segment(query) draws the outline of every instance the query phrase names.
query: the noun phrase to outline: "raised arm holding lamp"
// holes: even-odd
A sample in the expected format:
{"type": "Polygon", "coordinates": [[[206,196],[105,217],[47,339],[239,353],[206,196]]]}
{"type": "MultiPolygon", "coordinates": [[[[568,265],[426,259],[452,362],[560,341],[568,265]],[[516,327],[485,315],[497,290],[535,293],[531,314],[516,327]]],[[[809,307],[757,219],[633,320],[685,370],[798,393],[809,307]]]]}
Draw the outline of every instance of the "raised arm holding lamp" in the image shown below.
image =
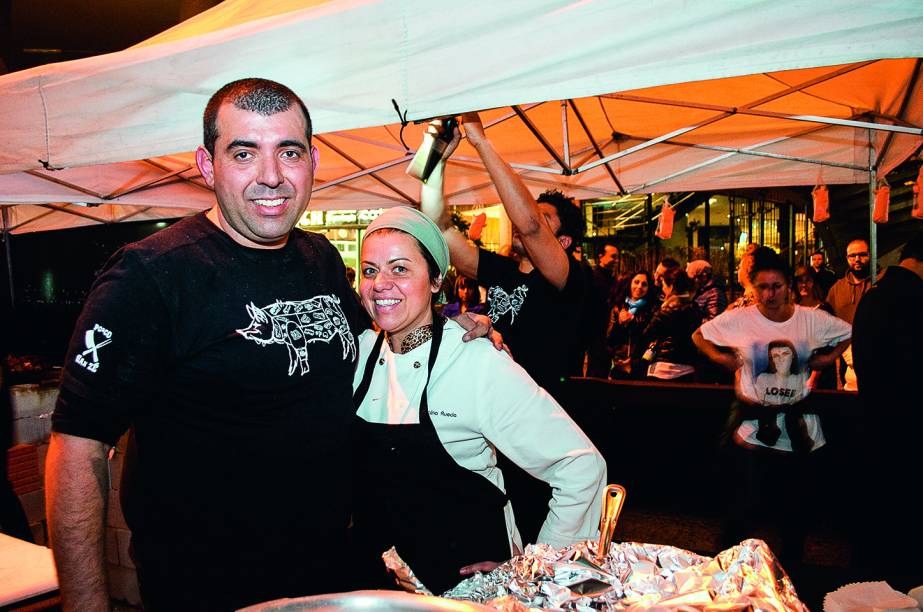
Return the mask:
{"type": "MultiPolygon", "coordinates": [[[[537,383],[555,397],[562,398],[564,379],[570,374],[572,357],[580,346],[580,318],[583,308],[586,274],[571,253],[585,233],[585,223],[576,202],[558,191],[548,191],[534,198],[518,175],[500,156],[488,138],[478,115],[470,112],[462,117],[466,137],[477,152],[489,174],[513,227],[511,249],[518,257],[506,257],[477,247],[453,226],[444,201],[443,186],[446,161],[459,144],[461,133],[456,127],[442,157],[422,189],[421,206],[424,213],[436,222],[448,244],[452,263],[461,274],[475,279],[487,289],[488,315],[503,336],[513,356],[537,383]]],[[[509,489],[515,506],[524,510],[543,508],[551,491],[539,491],[542,485],[518,470],[510,470],[509,489]]],[[[537,513],[517,516],[517,521],[526,541],[535,541],[543,517],[537,513]]],[[[442,122],[437,120],[430,124],[431,133],[440,133],[442,122]]]]}
{"type": "MultiPolygon", "coordinates": [[[[523,259],[519,268],[525,273],[536,267],[547,280],[560,290],[566,285],[569,269],[568,257],[564,249],[570,246],[571,237],[565,236],[558,240],[538,204],[525,186],[521,179],[499,155],[485,134],[483,126],[477,113],[468,113],[462,116],[466,138],[479,154],[496,188],[506,212],[528,255],[528,259],[523,259]]],[[[421,190],[421,208],[441,229],[448,244],[453,265],[466,276],[476,278],[478,269],[478,249],[452,225],[450,216],[445,206],[443,194],[444,171],[446,162],[460,142],[461,132],[455,127],[455,134],[439,163],[421,190]]],[[[441,122],[435,121],[430,126],[431,131],[441,129],[441,122]]]]}

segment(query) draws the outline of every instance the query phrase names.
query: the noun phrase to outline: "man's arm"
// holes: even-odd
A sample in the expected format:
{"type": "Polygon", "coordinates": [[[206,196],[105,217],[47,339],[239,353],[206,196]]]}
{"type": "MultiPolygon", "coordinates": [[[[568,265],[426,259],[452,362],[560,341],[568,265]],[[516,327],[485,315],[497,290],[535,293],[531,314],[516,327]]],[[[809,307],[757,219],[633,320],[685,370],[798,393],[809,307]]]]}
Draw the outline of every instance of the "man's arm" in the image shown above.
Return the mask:
{"type": "Polygon", "coordinates": [[[64,610],[87,611],[109,610],[109,601],[105,568],[104,537],[108,492],[107,445],[99,441],[53,432],[46,460],[46,502],[51,544],[55,560],[64,610]]]}
{"type": "Polygon", "coordinates": [[[731,371],[736,371],[740,365],[738,357],[736,353],[728,353],[721,350],[718,345],[704,338],[702,334],[701,329],[697,329],[692,336],[692,340],[697,349],[712,361],[722,366],[731,371]]]}
{"type": "MultiPolygon", "coordinates": [[[[434,221],[441,230],[449,248],[451,262],[460,273],[470,278],[477,279],[479,256],[478,250],[452,223],[444,201],[444,175],[446,160],[456,148],[460,138],[460,134],[456,128],[453,140],[447,147],[443,157],[432,172],[428,180],[421,188],[421,210],[434,221]]],[[[437,129],[433,126],[429,129],[437,129]]]]}
{"type": "Polygon", "coordinates": [[[479,117],[476,112],[463,115],[465,132],[469,142],[477,151],[489,174],[513,226],[518,233],[531,262],[549,282],[559,289],[563,289],[566,285],[570,269],[570,264],[566,252],[544,219],[538,205],[520,178],[500,156],[486,136],[479,117]]]}

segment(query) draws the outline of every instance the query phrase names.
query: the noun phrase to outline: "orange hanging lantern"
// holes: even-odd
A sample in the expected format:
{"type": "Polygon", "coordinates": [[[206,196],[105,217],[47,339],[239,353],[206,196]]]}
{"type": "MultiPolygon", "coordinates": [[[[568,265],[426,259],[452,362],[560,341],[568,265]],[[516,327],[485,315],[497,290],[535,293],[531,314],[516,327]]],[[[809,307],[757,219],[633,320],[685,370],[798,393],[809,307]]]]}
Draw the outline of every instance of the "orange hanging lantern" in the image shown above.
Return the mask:
{"type": "Polygon", "coordinates": [[[813,221],[815,224],[827,221],[830,217],[829,208],[829,196],[828,191],[825,185],[819,183],[812,191],[813,202],[814,206],[813,215],[813,221]]]}
{"type": "Polygon", "coordinates": [[[886,181],[883,180],[879,182],[879,187],[875,191],[875,200],[873,212],[873,221],[878,224],[884,224],[888,222],[888,218],[890,199],[890,188],[886,181]]]}
{"type": "Polygon", "coordinates": [[[675,213],[670,204],[669,198],[665,196],[663,203],[659,220],[655,232],[655,236],[663,240],[671,239],[673,230],[673,222],[675,213]]]}
{"type": "Polygon", "coordinates": [[[486,223],[487,217],[486,213],[481,213],[476,215],[468,231],[468,238],[475,242],[480,239],[486,223]]]}

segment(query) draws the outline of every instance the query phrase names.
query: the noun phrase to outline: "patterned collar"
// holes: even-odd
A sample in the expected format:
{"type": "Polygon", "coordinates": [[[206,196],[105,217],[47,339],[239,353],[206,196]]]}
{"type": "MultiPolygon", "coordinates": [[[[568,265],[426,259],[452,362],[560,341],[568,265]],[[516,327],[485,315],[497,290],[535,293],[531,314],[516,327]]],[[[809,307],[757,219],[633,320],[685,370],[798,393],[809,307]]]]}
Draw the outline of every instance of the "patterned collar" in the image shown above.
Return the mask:
{"type": "MultiPolygon", "coordinates": [[[[401,343],[400,350],[395,350],[390,334],[386,334],[389,345],[392,351],[398,354],[404,354],[424,344],[432,339],[433,335],[433,324],[426,324],[412,331],[405,336],[401,343]]],[[[434,311],[433,316],[435,321],[445,324],[447,318],[440,313],[434,311]]]]}
{"type": "Polygon", "coordinates": [[[390,334],[386,335],[392,351],[399,354],[404,354],[424,344],[432,339],[433,333],[433,324],[427,324],[412,331],[403,338],[401,342],[400,350],[396,350],[392,342],[392,338],[390,334]]]}

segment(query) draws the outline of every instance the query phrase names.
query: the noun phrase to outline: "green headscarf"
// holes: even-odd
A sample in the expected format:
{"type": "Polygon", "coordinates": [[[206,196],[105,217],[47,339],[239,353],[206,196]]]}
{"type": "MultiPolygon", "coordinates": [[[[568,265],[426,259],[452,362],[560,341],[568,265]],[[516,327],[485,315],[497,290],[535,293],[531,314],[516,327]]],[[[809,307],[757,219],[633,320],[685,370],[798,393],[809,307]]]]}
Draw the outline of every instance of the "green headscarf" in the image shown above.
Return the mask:
{"type": "Polygon", "coordinates": [[[445,276],[449,263],[449,251],[445,240],[439,227],[419,210],[406,206],[401,206],[388,209],[378,217],[367,227],[366,236],[377,230],[387,228],[400,230],[416,238],[430,254],[436,262],[441,274],[445,276]]]}

